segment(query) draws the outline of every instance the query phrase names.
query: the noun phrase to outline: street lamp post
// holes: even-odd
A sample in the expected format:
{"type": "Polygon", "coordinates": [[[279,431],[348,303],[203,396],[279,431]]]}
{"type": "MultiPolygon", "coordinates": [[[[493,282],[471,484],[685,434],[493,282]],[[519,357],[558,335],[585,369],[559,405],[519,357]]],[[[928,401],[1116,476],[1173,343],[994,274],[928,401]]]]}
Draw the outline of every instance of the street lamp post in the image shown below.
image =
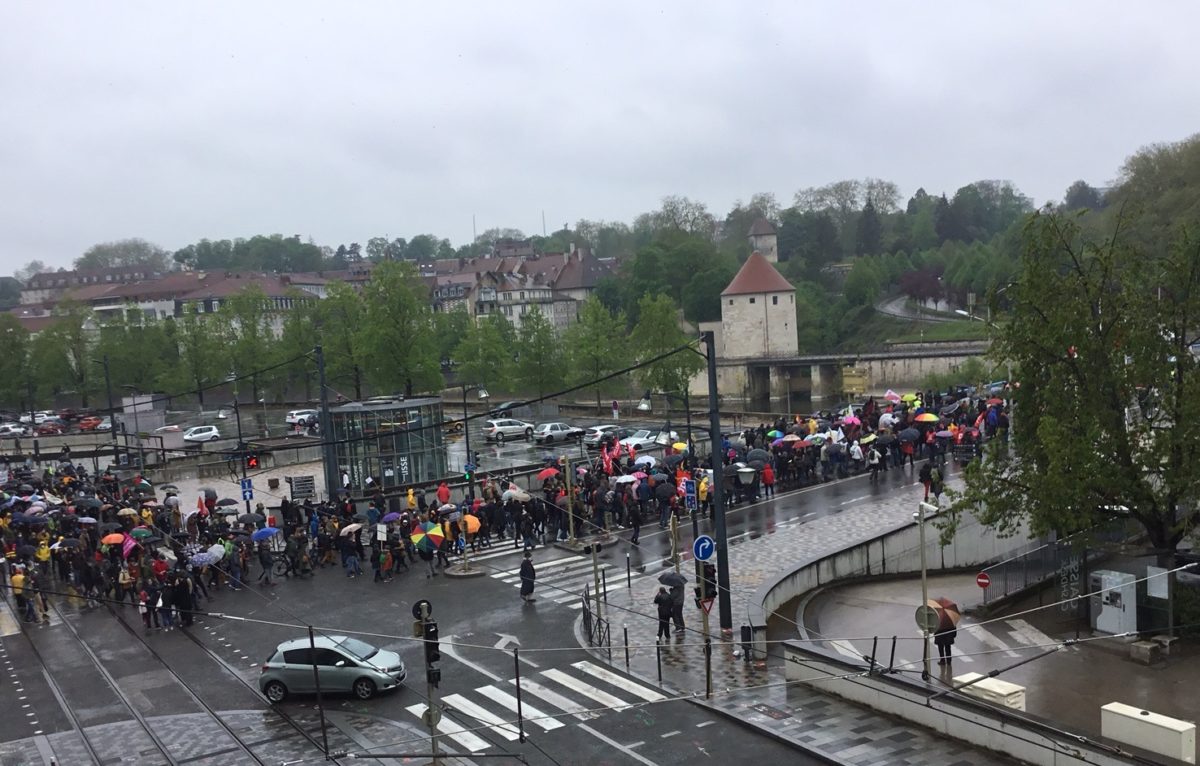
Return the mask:
{"type": "Polygon", "coordinates": [[[465,455],[464,462],[464,472],[468,477],[466,492],[468,499],[474,500],[474,470],[466,470],[467,466],[472,464],[472,456],[470,444],[470,431],[469,414],[467,408],[467,392],[473,390],[478,391],[479,400],[485,401],[489,399],[489,394],[484,386],[480,384],[462,384],[463,426],[465,455]]]}
{"type": "MultiPolygon", "coordinates": [[[[927,512],[935,513],[939,510],[937,506],[922,501],[913,517],[917,519],[919,530],[920,559],[921,573],[921,607],[922,611],[928,604],[929,599],[928,588],[925,522],[927,517],[927,512]]],[[[928,621],[922,620],[922,631],[923,636],[922,647],[923,651],[922,672],[922,678],[927,680],[930,676],[931,660],[929,649],[929,643],[930,631],[928,621]]]]}
{"type": "MultiPolygon", "coordinates": [[[[248,477],[246,465],[246,446],[243,440],[242,422],[240,416],[240,408],[235,394],[235,398],[232,404],[235,414],[235,418],[237,433],[237,454],[241,467],[241,477],[243,481],[243,486],[248,477]]],[[[251,513],[251,506],[249,498],[243,493],[245,498],[245,508],[247,514],[251,513]]]]}

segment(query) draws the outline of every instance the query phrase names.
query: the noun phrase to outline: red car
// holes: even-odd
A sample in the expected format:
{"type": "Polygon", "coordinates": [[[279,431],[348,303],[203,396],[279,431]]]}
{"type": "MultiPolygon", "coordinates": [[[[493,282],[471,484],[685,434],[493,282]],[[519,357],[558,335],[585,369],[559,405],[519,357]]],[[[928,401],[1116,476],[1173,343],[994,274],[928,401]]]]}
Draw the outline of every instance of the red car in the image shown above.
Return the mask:
{"type": "Polygon", "coordinates": [[[57,435],[67,433],[68,427],[66,423],[60,420],[54,419],[48,419],[36,427],[36,435],[57,435]]]}
{"type": "Polygon", "coordinates": [[[92,415],[82,418],[78,424],[81,431],[93,431],[101,424],[103,420],[101,417],[92,415]]]}

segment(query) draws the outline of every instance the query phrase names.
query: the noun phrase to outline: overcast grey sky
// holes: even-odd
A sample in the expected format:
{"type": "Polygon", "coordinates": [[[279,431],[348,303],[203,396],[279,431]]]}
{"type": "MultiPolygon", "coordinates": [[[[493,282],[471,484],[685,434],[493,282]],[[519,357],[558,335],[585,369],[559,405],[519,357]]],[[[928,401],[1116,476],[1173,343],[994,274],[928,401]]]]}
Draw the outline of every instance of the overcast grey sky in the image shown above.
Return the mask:
{"type": "Polygon", "coordinates": [[[920,185],[935,194],[981,178],[1009,179],[1038,202],[1058,198],[1077,177],[1101,186],[1114,177],[1124,158],[1146,143],[1178,140],[1200,130],[1200,101],[1195,98],[1200,49],[1193,41],[1200,10],[1196,3],[670,2],[443,2],[8,2],[0,6],[0,184],[0,274],[35,258],[65,266],[92,243],[139,235],[172,250],[199,239],[293,232],[327,245],[429,232],[461,244],[471,238],[472,223],[541,232],[543,209],[550,230],[580,218],[630,220],[671,193],[702,200],[718,216],[756,191],[773,191],[786,203],[799,188],[845,178],[878,177],[895,181],[907,197],[920,185]]]}

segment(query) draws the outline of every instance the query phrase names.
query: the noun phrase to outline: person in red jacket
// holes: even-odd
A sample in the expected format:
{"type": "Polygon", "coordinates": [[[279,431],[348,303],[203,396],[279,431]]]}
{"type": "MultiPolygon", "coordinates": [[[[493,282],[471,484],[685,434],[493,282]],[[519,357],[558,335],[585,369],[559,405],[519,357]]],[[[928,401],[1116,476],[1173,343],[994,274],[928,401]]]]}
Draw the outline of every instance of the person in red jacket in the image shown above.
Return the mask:
{"type": "Polygon", "coordinates": [[[774,488],[775,482],[775,473],[771,465],[767,463],[762,470],[762,481],[764,489],[764,497],[772,497],[776,494],[774,488]]]}
{"type": "Polygon", "coordinates": [[[436,491],[436,495],[440,504],[444,505],[448,503],[450,498],[450,490],[446,482],[442,481],[439,485],[436,491]]]}

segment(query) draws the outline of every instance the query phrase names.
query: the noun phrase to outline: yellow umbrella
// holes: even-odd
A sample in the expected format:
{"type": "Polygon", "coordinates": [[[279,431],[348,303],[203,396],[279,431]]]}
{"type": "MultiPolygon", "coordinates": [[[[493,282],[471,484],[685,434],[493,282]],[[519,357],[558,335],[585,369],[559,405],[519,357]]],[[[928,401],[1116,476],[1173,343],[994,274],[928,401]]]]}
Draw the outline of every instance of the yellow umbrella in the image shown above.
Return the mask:
{"type": "Polygon", "coordinates": [[[687,445],[682,442],[677,442],[672,445],[673,449],[677,451],[683,451],[687,449],[687,445]]]}

